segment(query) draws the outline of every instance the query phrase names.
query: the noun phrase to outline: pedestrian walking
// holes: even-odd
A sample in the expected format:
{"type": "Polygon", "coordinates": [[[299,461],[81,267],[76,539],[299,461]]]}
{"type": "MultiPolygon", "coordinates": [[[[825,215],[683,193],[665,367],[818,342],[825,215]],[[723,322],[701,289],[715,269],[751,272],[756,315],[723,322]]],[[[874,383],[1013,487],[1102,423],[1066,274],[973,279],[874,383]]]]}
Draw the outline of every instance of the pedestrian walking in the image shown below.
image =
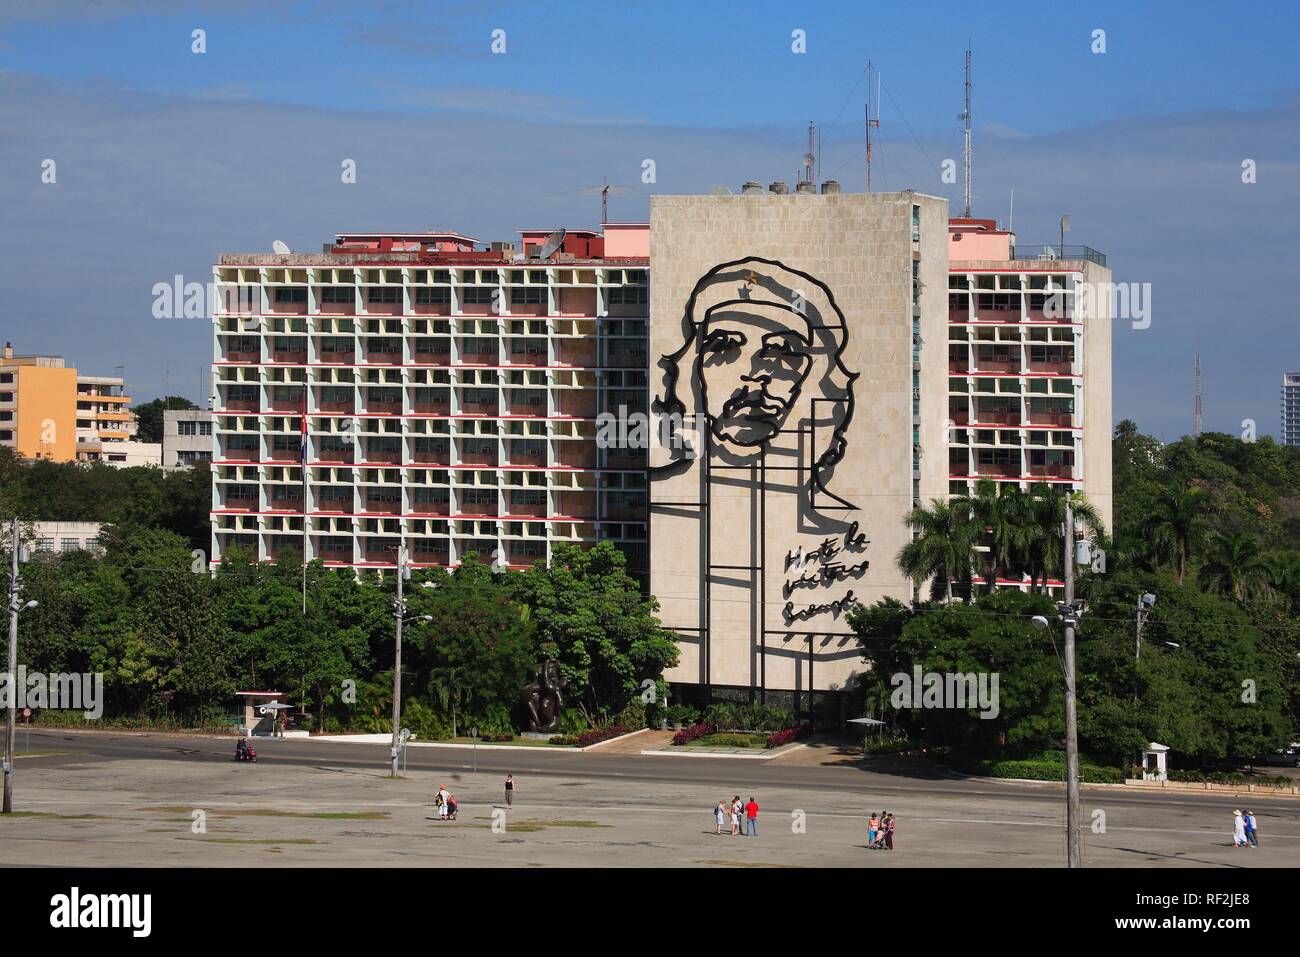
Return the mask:
{"type": "Polygon", "coordinates": [[[877,813],[870,816],[868,824],[869,839],[868,848],[870,849],[875,848],[878,835],[880,834],[880,829],[881,815],[877,813]]]}
{"type": "Polygon", "coordinates": [[[1258,827],[1256,819],[1252,811],[1246,810],[1243,817],[1245,833],[1250,846],[1254,848],[1258,848],[1258,827]]]}
{"type": "Polygon", "coordinates": [[[885,834],[885,849],[891,851],[894,849],[893,843],[894,839],[895,823],[895,819],[892,813],[888,813],[884,822],[885,834]]]}
{"type": "Polygon", "coordinates": [[[512,775],[508,773],[504,786],[504,795],[507,808],[512,807],[512,801],[515,788],[514,780],[512,775]]]}
{"type": "Polygon", "coordinates": [[[742,804],[738,795],[733,797],[730,807],[731,836],[742,835],[740,820],[742,811],[742,804]]]}
{"type": "Polygon", "coordinates": [[[454,795],[449,792],[446,800],[447,812],[447,816],[449,820],[455,820],[457,815],[458,803],[454,795]]]}
{"type": "Polygon", "coordinates": [[[450,792],[440,783],[435,803],[438,808],[438,815],[440,820],[447,819],[449,812],[448,802],[450,797],[450,792]]]}
{"type": "Polygon", "coordinates": [[[1234,848],[1246,846],[1247,842],[1245,824],[1242,812],[1235,808],[1233,812],[1234,817],[1233,822],[1233,844],[1234,848]]]}
{"type": "Polygon", "coordinates": [[[746,836],[757,836],[757,817],[759,806],[752,795],[745,806],[746,816],[746,836]]]}
{"type": "Polygon", "coordinates": [[[725,822],[726,816],[725,801],[719,800],[714,810],[715,824],[715,834],[721,835],[721,829],[725,822]]]}

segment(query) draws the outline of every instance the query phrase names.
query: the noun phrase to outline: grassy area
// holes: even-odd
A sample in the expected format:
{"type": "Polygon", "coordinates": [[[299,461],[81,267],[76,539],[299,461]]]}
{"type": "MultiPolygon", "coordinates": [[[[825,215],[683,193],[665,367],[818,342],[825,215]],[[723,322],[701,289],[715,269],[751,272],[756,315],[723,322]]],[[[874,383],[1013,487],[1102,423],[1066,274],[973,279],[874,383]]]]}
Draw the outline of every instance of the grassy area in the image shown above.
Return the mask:
{"type": "Polygon", "coordinates": [[[767,734],[757,733],[729,732],[718,732],[709,734],[688,743],[686,747],[690,748],[701,747],[714,747],[766,749],[767,734]]]}
{"type": "MultiPolygon", "coordinates": [[[[520,737],[504,742],[489,742],[479,739],[478,744],[484,747],[494,745],[571,749],[574,745],[558,745],[552,744],[547,740],[520,737]]],[[[451,738],[431,740],[418,743],[448,744],[446,743],[471,745],[475,743],[475,739],[465,736],[459,736],[451,738]]]]}
{"type": "MultiPolygon", "coordinates": [[[[389,818],[389,813],[382,811],[338,812],[325,812],[287,811],[274,809],[242,808],[218,808],[207,812],[212,816],[229,817],[242,817],[246,816],[328,820],[384,820],[389,818]]],[[[184,813],[191,809],[178,806],[157,806],[141,808],[147,812],[174,813],[184,813]]]]}

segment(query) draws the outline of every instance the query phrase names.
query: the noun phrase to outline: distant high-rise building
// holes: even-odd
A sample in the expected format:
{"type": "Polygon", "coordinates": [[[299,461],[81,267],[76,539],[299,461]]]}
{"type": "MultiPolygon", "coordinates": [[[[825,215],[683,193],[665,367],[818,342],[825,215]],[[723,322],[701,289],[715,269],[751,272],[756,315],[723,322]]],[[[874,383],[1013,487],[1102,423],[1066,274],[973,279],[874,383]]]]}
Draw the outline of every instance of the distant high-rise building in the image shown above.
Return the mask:
{"type": "Polygon", "coordinates": [[[0,356],[0,445],[12,448],[22,457],[65,461],[99,461],[118,466],[160,464],[160,445],[134,441],[137,425],[122,378],[84,375],[66,365],[60,355],[15,355],[11,344],[6,343],[0,356]]]}
{"type": "Polygon", "coordinates": [[[1284,446],[1300,447],[1300,372],[1284,374],[1282,387],[1281,408],[1281,441],[1284,446]]]}

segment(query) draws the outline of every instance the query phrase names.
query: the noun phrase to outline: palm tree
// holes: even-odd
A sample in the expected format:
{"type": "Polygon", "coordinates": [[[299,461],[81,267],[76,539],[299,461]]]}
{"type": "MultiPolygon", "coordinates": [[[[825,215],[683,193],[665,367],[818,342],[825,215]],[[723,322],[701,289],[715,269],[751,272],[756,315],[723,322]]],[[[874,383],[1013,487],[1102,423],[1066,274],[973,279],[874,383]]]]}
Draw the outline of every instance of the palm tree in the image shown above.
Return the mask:
{"type": "Polygon", "coordinates": [[[1248,597],[1266,586],[1269,570],[1268,564],[1264,558],[1257,540],[1250,536],[1236,532],[1231,537],[1216,533],[1210,541],[1208,560],[1201,568],[1198,576],[1200,585],[1208,591],[1221,594],[1231,594],[1240,602],[1244,602],[1248,597]]]}
{"type": "Polygon", "coordinates": [[[1146,526],[1147,534],[1157,549],[1174,563],[1175,583],[1182,584],[1189,557],[1199,548],[1205,533],[1204,515],[1207,509],[1207,495],[1202,489],[1180,485],[1175,485],[1165,490],[1154,502],[1152,515],[1146,526]]]}
{"type": "Polygon", "coordinates": [[[1046,590],[1048,580],[1052,574],[1061,572],[1064,558],[1064,534],[1066,495],[1068,494],[1075,521],[1083,524],[1091,530],[1104,534],[1105,530],[1098,513],[1080,492],[1064,493],[1045,483],[1033,483],[1028,492],[1028,516],[1025,549],[1026,563],[1029,568],[1031,591],[1046,590]]]}
{"type": "Polygon", "coordinates": [[[466,680],[469,671],[465,665],[448,665],[432,669],[430,677],[430,689],[435,700],[444,711],[450,706],[453,722],[453,737],[457,736],[457,708],[463,706],[467,696],[466,680]]]}
{"type": "Polygon", "coordinates": [[[914,534],[914,538],[900,550],[897,560],[900,569],[919,585],[929,577],[944,583],[947,602],[953,599],[952,581],[969,577],[973,559],[974,527],[971,522],[969,507],[959,501],[950,503],[933,498],[930,508],[916,506],[904,519],[914,534]]]}
{"type": "Polygon", "coordinates": [[[975,525],[975,536],[982,539],[985,546],[985,578],[989,595],[996,589],[996,571],[999,566],[1007,568],[1023,555],[1029,543],[1030,531],[1026,522],[1030,511],[1028,499],[1017,485],[984,479],[977,482],[974,495],[960,497],[954,501],[968,510],[975,525]]]}
{"type": "Polygon", "coordinates": [[[1292,610],[1300,610],[1297,600],[1300,595],[1300,552],[1276,552],[1265,559],[1266,569],[1266,585],[1283,606],[1292,606],[1292,610]]]}

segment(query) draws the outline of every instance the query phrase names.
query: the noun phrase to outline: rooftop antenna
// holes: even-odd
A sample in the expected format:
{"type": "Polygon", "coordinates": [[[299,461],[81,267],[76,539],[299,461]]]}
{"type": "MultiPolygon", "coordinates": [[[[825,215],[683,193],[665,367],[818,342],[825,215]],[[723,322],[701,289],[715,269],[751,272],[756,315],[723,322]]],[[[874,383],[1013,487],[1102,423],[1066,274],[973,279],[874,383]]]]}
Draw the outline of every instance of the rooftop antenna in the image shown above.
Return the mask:
{"type": "Polygon", "coordinates": [[[879,87],[880,79],[870,60],[867,66],[867,96],[865,108],[866,156],[867,192],[872,192],[872,129],[879,129],[880,125],[879,106],[879,87]],[[877,87],[873,93],[872,82],[874,76],[877,87]]]}
{"type": "Polygon", "coordinates": [[[972,57],[971,50],[968,44],[965,59],[964,112],[958,117],[964,122],[964,217],[968,219],[971,215],[971,206],[972,192],[971,188],[972,166],[971,107],[971,69],[972,57]]]}
{"type": "Polygon", "coordinates": [[[816,159],[814,148],[815,124],[810,121],[808,129],[808,148],[802,160],[804,171],[801,178],[796,182],[813,182],[815,169],[816,159]]]}
{"type": "Polygon", "coordinates": [[[272,244],[273,251],[275,254],[284,255],[289,254],[291,251],[289,246],[280,240],[275,240],[272,244]]]}
{"type": "Polygon", "coordinates": [[[1195,401],[1194,424],[1194,437],[1198,437],[1202,434],[1203,422],[1202,395],[1202,381],[1199,352],[1195,357],[1195,401]]]}
{"type": "Polygon", "coordinates": [[[579,193],[590,194],[600,193],[602,200],[601,224],[605,226],[608,222],[608,197],[610,193],[622,193],[631,191],[628,187],[608,184],[606,176],[602,176],[602,184],[598,186],[591,186],[580,188],[579,193]]]}

